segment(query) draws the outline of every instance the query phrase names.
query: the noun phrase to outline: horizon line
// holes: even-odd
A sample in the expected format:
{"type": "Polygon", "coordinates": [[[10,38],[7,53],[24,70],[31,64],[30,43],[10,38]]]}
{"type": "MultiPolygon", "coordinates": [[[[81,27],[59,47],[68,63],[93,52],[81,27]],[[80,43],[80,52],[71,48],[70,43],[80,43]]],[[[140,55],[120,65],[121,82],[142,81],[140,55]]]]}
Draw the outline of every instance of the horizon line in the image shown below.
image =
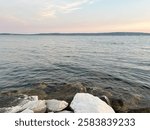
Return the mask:
{"type": "Polygon", "coordinates": [[[133,35],[150,35],[150,32],[136,32],[132,31],[134,32],[46,32],[32,33],[18,33],[4,32],[0,32],[0,35],[130,35],[128,34],[133,35]]]}

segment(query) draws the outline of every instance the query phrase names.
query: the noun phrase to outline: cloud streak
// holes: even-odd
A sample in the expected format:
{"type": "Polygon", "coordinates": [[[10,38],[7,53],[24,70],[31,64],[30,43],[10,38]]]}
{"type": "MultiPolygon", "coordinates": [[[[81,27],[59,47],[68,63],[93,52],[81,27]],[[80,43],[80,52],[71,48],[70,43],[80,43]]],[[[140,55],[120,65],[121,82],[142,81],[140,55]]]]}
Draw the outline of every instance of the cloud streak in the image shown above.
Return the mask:
{"type": "Polygon", "coordinates": [[[6,0],[0,0],[0,9],[1,11],[0,15],[4,14],[8,16],[6,17],[14,17],[19,18],[23,20],[32,21],[39,20],[55,18],[59,15],[63,15],[65,13],[70,13],[73,11],[80,9],[85,5],[90,4],[96,0],[31,0],[12,0],[14,1],[6,0]]]}
{"type": "Polygon", "coordinates": [[[63,5],[59,5],[61,6],[59,7],[61,11],[66,11],[68,12],[79,9],[84,5],[87,4],[91,4],[92,1],[95,1],[93,0],[75,0],[77,1],[67,4],[67,3],[63,5]]]}
{"type": "Polygon", "coordinates": [[[44,16],[48,17],[52,16],[53,17],[55,16],[56,18],[57,14],[69,13],[73,11],[75,11],[79,9],[83,8],[84,5],[92,4],[95,0],[75,0],[77,1],[69,0],[65,0],[62,2],[57,3],[56,0],[52,1],[47,2],[46,8],[45,6],[43,10],[41,10],[41,14],[45,14],[41,16],[43,16],[46,17],[44,16]]]}

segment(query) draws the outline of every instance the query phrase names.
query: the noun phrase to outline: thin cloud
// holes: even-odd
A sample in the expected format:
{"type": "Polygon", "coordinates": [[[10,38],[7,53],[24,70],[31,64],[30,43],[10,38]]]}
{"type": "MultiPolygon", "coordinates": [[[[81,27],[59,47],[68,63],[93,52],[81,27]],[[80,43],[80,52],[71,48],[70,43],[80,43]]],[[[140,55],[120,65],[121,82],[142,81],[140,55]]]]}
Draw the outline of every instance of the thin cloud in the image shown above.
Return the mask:
{"type": "Polygon", "coordinates": [[[67,11],[68,12],[73,11],[79,9],[84,5],[86,4],[90,4],[93,0],[79,0],[81,1],[77,0],[76,2],[68,3],[70,4],[66,3],[65,5],[61,5],[60,8],[61,11],[67,11]]]}
{"type": "Polygon", "coordinates": [[[30,21],[31,23],[36,21],[37,19],[39,22],[40,18],[41,20],[48,19],[56,18],[59,14],[70,13],[73,11],[75,11],[84,7],[84,5],[86,5],[90,4],[96,0],[31,0],[12,0],[14,1],[6,0],[0,0],[0,11],[1,9],[0,15],[4,15],[3,14],[7,15],[7,17],[11,17],[12,16],[17,18],[18,19],[24,20],[26,21],[30,21]]]}
{"type": "Polygon", "coordinates": [[[83,8],[83,6],[88,4],[92,4],[95,0],[78,0],[74,1],[70,0],[72,1],[64,0],[64,1],[59,3],[59,1],[57,4],[56,0],[52,1],[47,2],[47,7],[44,7],[47,9],[42,10],[42,13],[40,14],[46,14],[43,16],[49,16],[47,17],[51,16],[53,17],[55,16],[56,18],[57,14],[69,13],[73,11],[75,11],[79,9],[83,8]]]}

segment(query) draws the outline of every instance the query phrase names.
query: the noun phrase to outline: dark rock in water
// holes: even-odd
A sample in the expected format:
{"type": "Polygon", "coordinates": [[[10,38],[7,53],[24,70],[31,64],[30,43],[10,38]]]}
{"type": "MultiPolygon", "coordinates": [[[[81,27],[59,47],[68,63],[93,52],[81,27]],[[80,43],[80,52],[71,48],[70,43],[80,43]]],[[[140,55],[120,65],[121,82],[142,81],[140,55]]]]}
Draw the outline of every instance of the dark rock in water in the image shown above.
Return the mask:
{"type": "Polygon", "coordinates": [[[18,104],[24,100],[24,96],[23,95],[19,95],[17,96],[0,96],[0,108],[7,107],[17,106],[18,104]]]}
{"type": "Polygon", "coordinates": [[[150,110],[149,111],[150,105],[150,101],[146,101],[148,100],[143,98],[145,97],[141,96],[143,95],[135,94],[122,90],[116,89],[110,88],[112,89],[107,89],[99,87],[97,88],[89,88],[87,89],[88,93],[90,93],[101,98],[102,94],[103,95],[107,96],[110,101],[110,104],[115,111],[116,112],[145,112],[145,111],[149,112],[150,110]]]}
{"type": "Polygon", "coordinates": [[[49,85],[43,82],[41,83],[40,83],[34,86],[35,88],[40,89],[46,89],[48,86],[49,85]]]}
{"type": "Polygon", "coordinates": [[[38,96],[40,100],[47,99],[51,99],[66,100],[67,102],[71,102],[71,101],[76,93],[87,92],[86,87],[81,84],[80,82],[75,82],[77,83],[67,84],[62,85],[64,86],[52,87],[50,88],[47,84],[43,83],[37,84],[31,88],[24,88],[15,90],[5,91],[1,92],[0,95],[1,96],[11,97],[16,96],[23,94],[30,96],[34,96],[34,95],[38,96]]]}
{"type": "Polygon", "coordinates": [[[34,96],[34,95],[38,96],[38,98],[42,100],[46,98],[47,96],[46,92],[45,91],[47,88],[48,86],[49,85],[43,82],[41,83],[35,84],[32,88],[28,89],[27,87],[27,89],[23,89],[21,90],[21,94],[27,94],[29,96],[34,96]]]}
{"type": "Polygon", "coordinates": [[[125,112],[125,110],[123,110],[124,107],[124,103],[122,99],[112,98],[110,98],[111,104],[111,105],[116,112],[125,112]]]}
{"type": "Polygon", "coordinates": [[[118,92],[118,96],[114,91],[114,93],[112,97],[110,97],[112,107],[114,108],[116,112],[127,112],[131,109],[133,109],[137,108],[137,106],[141,108],[145,107],[146,109],[147,107],[147,106],[144,102],[143,106],[141,103],[145,101],[144,100],[142,97],[129,93],[125,93],[127,92],[119,94],[118,92]]]}
{"type": "Polygon", "coordinates": [[[150,113],[150,107],[148,108],[140,108],[132,109],[128,110],[128,113],[150,113]]]}
{"type": "Polygon", "coordinates": [[[39,97],[39,99],[43,100],[44,99],[48,96],[47,95],[45,91],[40,89],[26,89],[28,90],[24,90],[23,89],[22,94],[27,94],[29,96],[34,96],[35,95],[39,97]]]}
{"type": "Polygon", "coordinates": [[[107,104],[111,106],[110,100],[109,100],[107,96],[103,95],[99,98],[102,100],[107,103],[107,104]]]}
{"type": "Polygon", "coordinates": [[[18,90],[10,90],[6,91],[2,91],[0,94],[1,98],[3,96],[9,96],[7,97],[16,96],[20,94],[20,91],[18,90]]]}
{"type": "Polygon", "coordinates": [[[0,96],[0,113],[3,113],[9,110],[10,109],[6,109],[9,108],[11,109],[11,107],[14,107],[21,103],[24,99],[26,97],[23,95],[20,95],[16,96],[0,96]]]}
{"type": "Polygon", "coordinates": [[[64,100],[68,102],[69,103],[71,102],[73,98],[76,93],[85,93],[87,92],[86,87],[81,84],[82,83],[76,82],[78,83],[66,84],[63,86],[59,87],[56,89],[54,90],[56,91],[50,91],[46,94],[48,95],[47,98],[48,99],[53,99],[64,100]]]}
{"type": "Polygon", "coordinates": [[[98,96],[100,98],[104,95],[109,98],[110,97],[112,97],[112,93],[110,91],[106,91],[102,88],[101,87],[97,88],[87,88],[87,92],[95,96],[98,96]]]}
{"type": "Polygon", "coordinates": [[[10,90],[1,92],[0,95],[1,96],[6,96],[11,97],[15,96],[22,95],[34,96],[35,95],[39,97],[39,99],[45,99],[47,95],[45,91],[44,89],[43,91],[43,87],[45,90],[44,86],[41,86],[40,83],[37,87],[29,88],[23,88],[15,90],[10,90]]]}

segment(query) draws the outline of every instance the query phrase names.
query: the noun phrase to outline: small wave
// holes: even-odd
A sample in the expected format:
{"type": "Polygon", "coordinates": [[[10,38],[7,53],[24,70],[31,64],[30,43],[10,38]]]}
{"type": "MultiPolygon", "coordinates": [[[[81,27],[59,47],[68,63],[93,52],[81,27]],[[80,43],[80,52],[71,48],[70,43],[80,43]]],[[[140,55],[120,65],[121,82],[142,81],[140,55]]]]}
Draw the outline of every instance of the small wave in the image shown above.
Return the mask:
{"type": "Polygon", "coordinates": [[[122,45],[126,43],[122,42],[113,42],[110,44],[115,45],[122,45]]]}

